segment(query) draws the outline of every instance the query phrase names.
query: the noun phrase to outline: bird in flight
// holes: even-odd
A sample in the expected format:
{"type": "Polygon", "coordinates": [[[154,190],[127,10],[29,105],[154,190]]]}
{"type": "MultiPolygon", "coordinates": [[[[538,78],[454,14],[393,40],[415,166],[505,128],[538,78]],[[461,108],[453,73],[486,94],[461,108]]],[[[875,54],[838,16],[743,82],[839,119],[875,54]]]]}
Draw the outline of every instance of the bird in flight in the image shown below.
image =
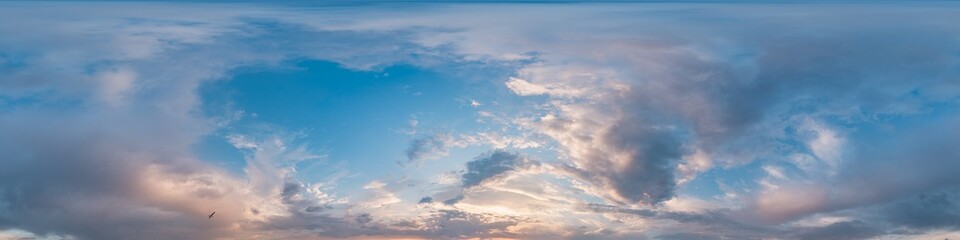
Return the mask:
{"type": "Polygon", "coordinates": [[[209,219],[213,217],[216,212],[215,211],[209,215],[208,218],[209,219]]]}

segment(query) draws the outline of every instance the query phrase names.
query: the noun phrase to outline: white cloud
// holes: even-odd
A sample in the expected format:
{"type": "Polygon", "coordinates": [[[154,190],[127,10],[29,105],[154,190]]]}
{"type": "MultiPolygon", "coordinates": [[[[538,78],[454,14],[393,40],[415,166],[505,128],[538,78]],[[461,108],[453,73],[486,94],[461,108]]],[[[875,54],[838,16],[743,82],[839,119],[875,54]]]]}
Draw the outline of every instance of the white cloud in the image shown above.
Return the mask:
{"type": "MultiPolygon", "coordinates": [[[[97,111],[75,113],[50,109],[4,112],[0,117],[0,149],[10,156],[0,180],[19,196],[0,195],[3,203],[25,206],[0,210],[0,220],[15,219],[13,227],[36,232],[55,230],[90,239],[166,238],[207,239],[242,237],[260,234],[292,238],[324,235],[339,237],[399,235],[450,238],[466,236],[514,237],[533,232],[544,238],[613,237],[663,226],[623,213],[580,215],[544,202],[573,202],[570,191],[612,204],[663,203],[668,208],[711,213],[714,206],[688,198],[675,198],[675,187],[718,165],[734,168],[779,150],[805,173],[827,170],[824,178],[788,179],[785,170],[765,165],[769,188],[752,192],[739,185],[721,185],[727,196],[717,206],[731,206],[742,197],[754,197],[742,210],[773,222],[879,202],[957,182],[952,162],[935,160],[958,156],[950,147],[956,133],[923,132],[937,137],[914,137],[877,147],[827,120],[863,125],[886,116],[909,117],[934,111],[912,107],[954,103],[956,84],[945,80],[955,78],[953,31],[932,23],[955,22],[951,9],[908,9],[868,6],[881,13],[843,8],[796,7],[788,17],[778,7],[754,6],[651,5],[641,8],[600,5],[516,6],[447,6],[398,12],[388,9],[356,10],[305,10],[197,5],[48,5],[10,4],[0,15],[18,21],[0,21],[3,49],[25,49],[30,57],[0,60],[1,68],[21,60],[24,66],[5,68],[0,94],[18,97],[41,93],[53,95],[48,101],[75,100],[97,111]],[[445,157],[449,148],[485,144],[496,147],[556,149],[561,165],[546,166],[551,174],[572,178],[569,190],[551,184],[541,189],[522,188],[522,184],[496,185],[471,192],[462,205],[470,209],[435,209],[400,217],[398,212],[417,208],[386,181],[367,184],[373,194],[367,203],[348,203],[323,190],[293,179],[294,163],[323,156],[278,138],[258,138],[237,134],[228,136],[228,141],[247,155],[246,175],[239,178],[192,157],[192,146],[217,127],[195,113],[202,104],[195,92],[204,82],[225,78],[231,68],[253,64],[271,65],[302,58],[331,60],[354,69],[371,69],[404,60],[421,67],[466,61],[503,64],[520,68],[504,85],[518,96],[537,96],[545,100],[518,116],[520,134],[500,132],[436,136],[410,148],[410,160],[445,157]],[[517,202],[500,201],[489,213],[481,213],[490,196],[509,196],[517,202]],[[136,104],[129,108],[103,109],[86,105],[89,99],[113,105],[136,104]],[[856,148],[897,149],[873,157],[856,148]],[[525,220],[507,213],[518,209],[537,217],[556,216],[525,220]],[[214,208],[221,209],[218,223],[201,218],[214,208]],[[810,152],[797,151],[779,142],[797,142],[810,152]],[[789,118],[810,115],[809,121],[794,126],[789,118]],[[677,12],[698,18],[664,18],[664,14],[677,12]],[[721,20],[715,25],[700,24],[700,17],[721,20]],[[147,229],[133,238],[124,229],[147,229]],[[87,225],[92,216],[103,216],[93,228],[87,225]],[[782,133],[796,126],[802,137],[782,133]],[[48,215],[59,211],[72,212],[69,216],[48,215]],[[878,26],[906,32],[877,31],[878,26]],[[366,216],[360,228],[355,216],[366,216]],[[349,207],[329,209],[338,203],[349,207]]],[[[440,185],[464,181],[448,173],[435,179],[440,185]]],[[[727,224],[709,233],[732,234],[727,224]]],[[[415,118],[408,126],[416,132],[415,118]]],[[[495,111],[492,103],[483,110],[495,111]]]]}
{"type": "Polygon", "coordinates": [[[698,174],[708,170],[713,167],[713,160],[704,151],[698,150],[684,157],[684,161],[677,168],[679,176],[678,183],[682,184],[694,179],[698,174]]]}
{"type": "Polygon", "coordinates": [[[519,95],[525,96],[536,95],[540,95],[548,93],[548,89],[542,86],[533,84],[525,80],[517,78],[510,78],[510,80],[506,82],[507,87],[511,89],[514,92],[519,95]]]}
{"type": "Polygon", "coordinates": [[[97,78],[100,83],[99,98],[103,101],[114,106],[123,104],[127,97],[133,89],[135,82],[137,79],[137,73],[129,69],[110,69],[112,70],[103,71],[97,74],[97,78]]]}
{"type": "Polygon", "coordinates": [[[808,140],[807,144],[815,156],[826,165],[825,169],[828,174],[835,174],[835,172],[842,160],[842,153],[845,141],[836,131],[812,120],[804,121],[804,126],[806,130],[811,132],[814,135],[808,140]]]}
{"type": "Polygon", "coordinates": [[[776,166],[766,165],[761,168],[767,173],[767,175],[776,179],[780,179],[782,180],[786,179],[786,176],[783,169],[776,166]]]}

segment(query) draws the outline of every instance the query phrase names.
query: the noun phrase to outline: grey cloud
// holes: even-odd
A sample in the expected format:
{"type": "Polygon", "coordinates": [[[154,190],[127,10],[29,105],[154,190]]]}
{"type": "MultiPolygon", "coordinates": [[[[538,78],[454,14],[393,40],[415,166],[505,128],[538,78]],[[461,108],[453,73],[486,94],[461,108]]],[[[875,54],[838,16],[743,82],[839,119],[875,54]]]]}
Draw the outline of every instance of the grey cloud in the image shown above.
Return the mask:
{"type": "Polygon", "coordinates": [[[297,213],[301,213],[305,215],[316,214],[323,214],[324,211],[333,209],[335,207],[328,203],[320,203],[312,194],[304,194],[307,190],[302,182],[295,181],[288,179],[280,189],[280,195],[278,196],[287,212],[296,215],[297,213]]]}
{"type": "MultiPolygon", "coordinates": [[[[897,131],[851,137],[855,151],[836,176],[805,179],[830,193],[825,200],[799,212],[773,212],[778,222],[816,213],[876,204],[957,184],[956,122],[930,124],[917,119],[956,114],[935,108],[955,109],[958,89],[956,34],[948,23],[958,21],[951,7],[914,9],[910,7],[869,6],[869,10],[796,8],[793,15],[750,14],[758,8],[725,8],[682,11],[691,17],[664,21],[662,14],[680,11],[658,10],[649,14],[622,14],[632,18],[614,22],[597,12],[556,11],[557,16],[580,14],[583,25],[559,29],[542,14],[522,14],[525,21],[502,17],[518,32],[482,35],[496,38],[551,39],[548,44],[516,44],[544,48],[537,65],[566,64],[615,69],[617,79],[625,79],[631,91],[582,106],[598,111],[584,116],[560,116],[550,127],[593,147],[566,169],[630,202],[660,203],[676,194],[676,166],[692,149],[702,149],[715,159],[734,166],[760,158],[778,159],[777,153],[806,151],[789,132],[797,116],[829,121],[852,133],[891,128],[897,131]],[[595,39],[623,39],[627,42],[567,41],[552,36],[589,36],[595,39]],[[597,122],[607,125],[576,133],[570,126],[597,122]],[[612,160],[610,149],[627,156],[622,167],[612,160]],[[934,130],[899,126],[895,124],[929,124],[934,130]],[[721,20],[707,28],[702,23],[703,18],[721,20]]],[[[411,54],[425,62],[462,61],[460,57],[436,56],[431,48],[405,42],[422,36],[411,25],[385,31],[317,31],[305,25],[274,21],[258,10],[256,21],[242,17],[250,12],[232,13],[150,5],[148,12],[141,6],[111,9],[56,7],[32,9],[21,6],[5,8],[0,27],[10,37],[1,38],[0,95],[35,101],[0,113],[0,151],[5,154],[0,172],[0,228],[18,228],[37,233],[67,234],[83,239],[210,239],[230,237],[228,224],[204,220],[193,207],[149,198],[140,175],[156,166],[170,179],[199,185],[187,194],[203,201],[224,200],[231,190],[202,176],[216,171],[192,158],[190,144],[215,127],[206,119],[193,115],[199,104],[194,93],[199,82],[220,78],[230,68],[251,64],[270,65],[291,57],[324,58],[362,69],[402,61],[411,54]],[[138,72],[137,88],[121,89],[131,106],[112,110],[93,99],[99,92],[96,72],[108,72],[122,67],[138,72]],[[169,27],[202,26],[198,31],[228,29],[199,39],[179,39],[167,32],[116,32],[117,26],[150,31],[151,23],[169,27]],[[110,37],[148,37],[128,51],[110,37]],[[7,49],[24,50],[25,57],[7,54],[7,49]],[[72,25],[82,18],[102,20],[72,25]],[[169,214],[150,214],[157,209],[169,214]]],[[[728,238],[750,239],[777,234],[799,238],[846,236],[854,239],[878,234],[867,224],[853,220],[797,233],[772,231],[766,226],[751,228],[719,212],[700,213],[657,213],[655,217],[710,227],[683,236],[696,237],[713,230],[728,238]]],[[[390,231],[358,227],[356,220],[328,216],[316,207],[294,201],[302,185],[280,186],[280,196],[291,208],[291,216],[271,219],[252,227],[270,230],[311,230],[309,237],[320,235],[339,237],[384,234],[390,231]]],[[[484,220],[490,216],[445,210],[423,221],[428,230],[402,233],[444,238],[509,236],[504,230],[520,219],[484,220]]],[[[947,227],[955,221],[954,195],[933,195],[898,203],[884,212],[891,223],[922,229],[947,227]]],[[[517,168],[516,158],[495,158],[477,159],[464,175],[464,187],[475,186],[517,168]]],[[[426,138],[414,141],[406,153],[409,161],[446,153],[442,143],[426,138]]],[[[595,210],[649,216],[648,212],[594,206],[595,210]]],[[[458,41],[452,45],[494,51],[496,46],[458,41]]],[[[487,42],[488,38],[452,37],[461,41],[487,42]]],[[[462,21],[439,21],[435,18],[423,18],[432,23],[451,24],[462,21]]]]}
{"type": "Polygon", "coordinates": [[[452,205],[456,204],[465,199],[465,196],[461,194],[462,195],[458,195],[455,197],[444,201],[442,202],[446,205],[452,205]]]}
{"type": "Polygon", "coordinates": [[[718,209],[701,212],[685,212],[645,209],[635,209],[603,204],[586,204],[580,207],[584,210],[603,213],[616,213],[634,215],[654,221],[672,221],[682,223],[676,227],[662,229],[654,239],[768,239],[772,238],[791,239],[865,239],[886,234],[891,232],[881,227],[883,223],[856,221],[847,221],[834,223],[824,226],[813,227],[791,226],[787,225],[779,226],[758,225],[743,221],[735,209],[718,209]]]}
{"type": "Polygon", "coordinates": [[[481,214],[471,213],[455,210],[440,210],[430,218],[423,221],[431,226],[435,226],[435,229],[429,231],[429,236],[437,237],[447,239],[462,238],[468,236],[495,237],[517,237],[503,231],[507,228],[515,225],[523,219],[508,217],[500,217],[489,214],[481,214]]]}
{"type": "Polygon", "coordinates": [[[418,161],[439,158],[447,155],[452,139],[449,135],[441,134],[422,136],[411,141],[405,153],[406,154],[408,163],[418,161]]]}
{"type": "Polygon", "coordinates": [[[956,218],[954,203],[947,203],[950,194],[943,192],[938,192],[932,195],[923,195],[858,213],[876,217],[868,217],[861,220],[842,221],[820,226],[770,225],[759,225],[744,221],[736,209],[719,209],[702,212],[681,212],[660,210],[634,209],[610,205],[596,204],[587,204],[580,207],[584,210],[605,213],[615,213],[635,215],[651,220],[666,221],[674,221],[682,224],[672,228],[661,229],[661,233],[653,239],[768,239],[773,238],[792,239],[866,239],[891,234],[915,234],[927,229],[951,229],[956,218]],[[919,212],[917,208],[924,208],[919,212]]]}
{"type": "Polygon", "coordinates": [[[951,169],[959,168],[960,151],[952,145],[953,140],[960,136],[960,131],[954,127],[960,120],[954,117],[943,119],[932,119],[885,133],[885,136],[898,136],[880,138],[873,136],[866,136],[862,139],[854,139],[861,143],[849,149],[850,153],[836,176],[802,184],[791,185],[787,188],[760,194],[755,201],[747,210],[756,212],[758,216],[767,221],[782,222],[815,213],[827,212],[891,202],[906,196],[912,196],[954,186],[960,182],[960,178],[951,169]],[[803,193],[819,193],[791,201],[809,206],[805,208],[778,207],[779,202],[767,201],[778,196],[804,196],[803,193]]]}
{"type": "Polygon", "coordinates": [[[366,224],[372,221],[374,221],[373,220],[372,216],[368,213],[364,213],[359,215],[355,218],[355,219],[357,223],[364,224],[366,224]]]}
{"type": "Polygon", "coordinates": [[[787,230],[792,238],[801,239],[864,239],[891,234],[898,235],[902,238],[908,238],[930,231],[954,231],[960,228],[960,200],[957,187],[948,187],[948,188],[929,191],[905,197],[890,202],[845,211],[848,215],[859,216],[854,220],[839,222],[820,227],[803,227],[787,230]]]}
{"type": "Polygon", "coordinates": [[[723,237],[712,234],[685,233],[670,233],[668,234],[663,234],[656,237],[656,239],[665,240],[686,240],[690,239],[705,240],[719,239],[723,239],[723,237]]]}
{"type": "Polygon", "coordinates": [[[673,229],[690,234],[702,234],[711,233],[716,236],[720,236],[736,238],[743,238],[747,236],[754,237],[774,233],[774,229],[763,226],[752,226],[737,219],[735,212],[730,209],[716,209],[700,212],[667,211],[665,210],[631,208],[620,206],[592,203],[587,203],[577,207],[582,210],[601,213],[616,213],[633,215],[649,219],[673,221],[683,223],[681,226],[684,229],[673,229]],[[703,233],[697,233],[693,230],[701,231],[703,233]]]}
{"type": "Polygon", "coordinates": [[[303,188],[302,184],[292,182],[288,182],[283,185],[280,196],[282,200],[286,203],[290,203],[294,202],[299,195],[303,188]]]}
{"type": "Polygon", "coordinates": [[[846,221],[831,224],[823,227],[806,229],[800,231],[794,235],[796,239],[822,239],[827,240],[860,239],[868,239],[885,234],[884,230],[859,221],[846,221]]]}
{"type": "MultiPolygon", "coordinates": [[[[397,51],[423,50],[403,40],[403,32],[320,31],[282,20],[261,22],[241,17],[250,12],[229,8],[209,9],[167,5],[101,6],[111,10],[74,5],[20,5],[7,7],[6,2],[0,13],[6,19],[17,17],[19,24],[0,23],[2,31],[23,37],[0,39],[3,57],[0,84],[0,148],[4,155],[0,172],[0,229],[20,229],[40,235],[53,234],[85,239],[210,239],[236,237],[232,224],[242,221],[241,215],[248,209],[236,195],[245,191],[232,183],[242,182],[193,156],[193,144],[218,127],[219,116],[197,116],[201,105],[195,92],[202,83],[219,79],[235,67],[260,64],[271,65],[289,58],[320,58],[339,62],[349,67],[368,68],[403,59],[409,55],[397,51]],[[121,69],[137,72],[128,87],[121,85],[117,93],[123,96],[116,106],[102,103],[98,95],[103,84],[96,74],[121,69]],[[351,42],[342,39],[354,39],[377,47],[355,48],[342,45],[351,42]],[[154,181],[167,181],[184,189],[160,190],[154,181]],[[171,199],[160,191],[168,191],[184,199],[171,199]],[[204,217],[211,211],[219,212],[212,221],[204,217]],[[25,55],[7,55],[6,51],[23,51],[25,55]],[[31,25],[43,25],[47,28],[24,28],[31,25]],[[114,42],[123,39],[137,41],[129,43],[114,42]],[[154,9],[159,16],[141,10],[154,9]]],[[[313,207],[295,201],[302,190],[299,182],[278,186],[281,200],[300,209],[313,207]]],[[[266,224],[289,224],[293,227],[328,226],[324,224],[304,225],[284,221],[266,224]]],[[[343,220],[310,216],[317,222],[339,223],[343,220]]]]}
{"type": "Polygon", "coordinates": [[[300,212],[295,212],[288,216],[272,218],[265,222],[254,224],[250,226],[260,231],[271,233],[275,236],[285,238],[306,238],[319,236],[324,237],[342,238],[361,237],[372,238],[398,236],[417,236],[432,239],[458,239],[466,237],[517,237],[505,232],[506,228],[516,225],[524,219],[487,214],[470,213],[457,210],[437,210],[426,216],[402,220],[392,223],[383,223],[379,221],[374,221],[371,215],[366,213],[356,216],[352,220],[323,214],[311,214],[300,212]]]}
{"type": "Polygon", "coordinates": [[[249,231],[267,234],[279,238],[289,239],[293,238],[300,239],[306,239],[319,237],[334,238],[345,238],[352,237],[391,234],[392,232],[381,228],[380,224],[375,223],[373,215],[369,213],[361,213],[357,215],[343,214],[343,209],[350,206],[332,204],[318,205],[319,200],[308,194],[304,194],[305,189],[302,183],[296,182],[285,182],[280,190],[279,198],[282,202],[282,214],[269,216],[261,221],[245,221],[239,222],[249,231]]]}
{"type": "Polygon", "coordinates": [[[418,202],[418,204],[431,203],[433,202],[433,198],[428,196],[421,198],[418,202]]]}
{"type": "Polygon", "coordinates": [[[631,214],[646,217],[651,217],[656,216],[656,212],[652,210],[644,209],[630,209],[611,205],[607,205],[594,203],[590,203],[579,207],[589,211],[607,213],[607,212],[622,213],[631,214]]]}
{"type": "Polygon", "coordinates": [[[362,223],[358,223],[356,218],[352,220],[320,213],[313,213],[295,212],[288,216],[270,218],[266,221],[247,225],[254,230],[270,234],[277,237],[284,238],[312,238],[320,236],[324,237],[343,238],[370,235],[377,235],[378,231],[373,228],[362,228],[362,223]]]}
{"type": "Polygon", "coordinates": [[[483,154],[477,157],[473,160],[466,163],[466,171],[461,175],[462,187],[467,188],[473,187],[483,183],[501,177],[508,172],[515,171],[538,163],[527,159],[519,155],[501,150],[496,150],[483,154]]]}
{"type": "Polygon", "coordinates": [[[304,209],[305,212],[318,212],[322,211],[327,208],[322,206],[309,206],[304,209]]]}
{"type": "Polygon", "coordinates": [[[936,229],[956,229],[960,228],[960,199],[956,191],[938,191],[931,193],[926,193],[910,198],[885,205],[878,210],[884,220],[895,226],[903,226],[919,230],[936,229]]]}
{"type": "MultiPolygon", "coordinates": [[[[611,147],[628,153],[629,163],[621,169],[596,171],[614,174],[608,177],[609,183],[621,197],[635,201],[639,201],[647,203],[658,203],[673,198],[676,187],[676,178],[674,174],[677,162],[683,154],[677,135],[677,132],[644,125],[643,120],[627,118],[620,121],[607,133],[606,139],[611,147]]],[[[586,165],[587,171],[596,170],[597,166],[591,165],[586,165]]],[[[600,166],[601,169],[609,166],[600,166]]]]}
{"type": "MultiPolygon", "coordinates": [[[[797,138],[790,135],[798,118],[808,117],[842,126],[841,131],[856,131],[857,124],[872,125],[894,117],[924,118],[938,107],[955,106],[958,89],[956,64],[958,45],[954,38],[957,32],[936,23],[957,20],[946,11],[932,11],[920,18],[912,12],[872,5],[871,9],[886,13],[885,18],[872,15],[861,9],[838,9],[826,12],[803,9],[803,13],[818,17],[801,19],[779,16],[765,19],[759,24],[748,8],[733,10],[689,8],[670,13],[689,11],[723,21],[717,25],[706,27],[686,18],[671,18],[669,30],[650,25],[647,31],[590,32],[592,36],[626,39],[606,41],[580,39],[594,44],[588,49],[545,44],[541,62],[518,75],[542,86],[575,85],[590,79],[563,79],[568,75],[581,73],[629,86],[628,92],[621,88],[592,91],[589,86],[579,90],[589,92],[582,98],[571,100],[569,90],[559,91],[548,104],[562,105],[548,112],[557,118],[552,122],[541,122],[543,128],[561,141],[561,145],[576,152],[575,166],[581,168],[581,177],[609,190],[627,201],[659,202],[671,198],[676,179],[672,174],[683,157],[698,149],[725,166],[736,166],[759,159],[783,159],[786,153],[810,151],[796,145],[797,138]],[[608,147],[629,154],[631,168],[611,164],[608,147]],[[827,24],[819,19],[841,20],[847,18],[864,19],[843,24],[827,24]],[[711,36],[726,39],[721,45],[703,39],[711,36]],[[602,125],[588,129],[575,129],[592,123],[602,125]],[[581,115],[569,113],[567,109],[589,112],[581,115]],[[589,143],[591,148],[579,148],[589,143]]],[[[628,23],[642,25],[642,21],[628,23]]]]}
{"type": "MultiPolygon", "coordinates": [[[[678,182],[674,173],[684,156],[695,150],[703,150],[715,161],[734,167],[759,159],[783,160],[785,154],[812,152],[795,134],[798,118],[808,118],[835,125],[841,133],[851,133],[852,156],[845,155],[837,175],[805,173],[809,178],[801,180],[829,190],[828,197],[796,212],[776,213],[766,221],[779,223],[818,212],[827,212],[873,204],[957,183],[957,178],[946,172],[953,168],[957,154],[949,145],[955,137],[951,123],[930,124],[941,130],[925,131],[916,126],[928,124],[922,118],[956,114],[936,108],[956,108],[957,89],[957,32],[937,23],[955,21],[957,17],[940,10],[921,17],[914,12],[877,7],[887,15],[881,18],[860,10],[846,9],[825,12],[805,10],[812,18],[764,17],[767,24],[757,24],[756,17],[745,10],[697,10],[693,12],[724,20],[722,25],[707,27],[682,20],[673,21],[669,31],[655,28],[648,33],[636,32],[597,33],[589,35],[615,38],[629,36],[629,40],[609,42],[583,40],[594,45],[582,51],[565,45],[544,45],[537,66],[553,66],[557,69],[600,69],[615,72],[611,77],[597,72],[598,78],[609,77],[629,86],[629,91],[611,90],[591,93],[594,98],[570,100],[565,96],[555,97],[549,104],[562,105],[551,112],[557,118],[541,122],[543,129],[561,133],[551,135],[578,157],[565,170],[618,196],[611,201],[658,203],[673,197],[678,182]],[[564,114],[565,109],[589,109],[585,115],[564,114]],[[886,128],[900,130],[860,135],[855,134],[886,128]],[[925,137],[904,137],[906,132],[915,130],[925,137]],[[899,127],[899,119],[918,120],[899,127]],[[723,38],[720,45],[702,39],[723,38]],[[829,24],[823,19],[839,20],[845,24],[829,24]],[[891,139],[886,145],[870,138],[891,139]],[[842,21],[855,17],[864,21],[842,21]],[[589,124],[600,126],[577,128],[589,124]]],[[[800,238],[829,232],[841,236],[862,237],[877,233],[862,222],[846,222],[800,233],[784,232],[733,220],[728,215],[742,212],[728,211],[724,213],[696,214],[664,213],[657,216],[685,223],[703,224],[740,233],[746,239],[782,234],[800,238]]],[[[545,75],[542,83],[560,85],[577,82],[550,81],[561,76],[545,75]]],[[[788,202],[770,207],[787,209],[788,202]]]]}
{"type": "MultiPolygon", "coordinates": [[[[228,227],[219,223],[203,221],[200,213],[178,203],[151,199],[151,190],[143,189],[151,180],[144,176],[149,166],[157,164],[167,180],[198,184],[198,188],[180,189],[184,194],[199,200],[196,204],[204,204],[209,199],[217,199],[234,189],[194,177],[197,172],[211,170],[204,165],[181,160],[183,152],[170,151],[190,142],[177,143],[195,134],[181,131],[161,132],[177,128],[163,125],[178,123],[167,116],[126,117],[146,125],[155,125],[136,130],[137,126],[126,126],[87,116],[67,116],[50,113],[31,116],[22,112],[0,116],[0,131],[5,133],[0,139],[0,151],[7,153],[0,177],[0,224],[0,228],[19,228],[38,234],[54,234],[71,236],[82,239],[118,239],[140,234],[142,239],[162,239],[162,236],[189,238],[210,238],[219,234],[228,227]],[[149,214],[151,208],[177,213],[167,217],[149,214]],[[150,139],[139,138],[139,134],[157,137],[150,139]],[[167,146],[160,146],[151,141],[163,141],[167,146]],[[207,231],[190,231],[203,226],[207,231]]],[[[197,123],[181,122],[186,125],[197,123]]]]}
{"type": "MultiPolygon", "coordinates": [[[[637,77],[653,74],[656,80],[635,80],[630,97],[603,100],[603,104],[618,106],[622,115],[604,136],[605,146],[631,153],[630,168],[607,169],[604,153],[598,153],[579,165],[627,200],[657,203],[670,198],[676,181],[672,175],[680,157],[690,148],[699,148],[720,161],[737,164],[762,157],[775,158],[785,150],[796,147],[776,142],[786,140],[780,129],[789,128],[792,123],[783,119],[789,116],[807,116],[850,119],[847,123],[871,123],[869,119],[900,114],[910,115],[928,111],[924,105],[944,103],[948,100],[932,93],[936,89],[925,86],[950,87],[948,79],[956,74],[945,59],[956,58],[946,53],[958,47],[941,37],[915,39],[892,33],[883,33],[866,31],[859,33],[848,33],[828,39],[819,39],[805,36],[771,39],[763,37],[743,41],[759,41],[755,47],[758,54],[748,71],[725,62],[704,61],[682,52],[667,54],[637,52],[657,56],[667,72],[647,72],[643,69],[625,70],[626,76],[637,77]],[[910,46],[928,46],[915,50],[905,50],[910,46]],[[881,35],[868,41],[862,39],[874,35],[881,35]],[[923,89],[918,96],[915,89],[923,89]]],[[[923,36],[925,30],[916,30],[923,36]]]]}

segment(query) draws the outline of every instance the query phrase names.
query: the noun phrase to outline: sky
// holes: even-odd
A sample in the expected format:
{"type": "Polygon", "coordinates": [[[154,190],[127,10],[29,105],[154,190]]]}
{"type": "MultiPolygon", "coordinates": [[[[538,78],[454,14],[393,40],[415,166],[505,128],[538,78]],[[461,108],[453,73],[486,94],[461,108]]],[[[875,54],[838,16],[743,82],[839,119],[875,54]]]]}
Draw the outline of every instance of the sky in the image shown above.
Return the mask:
{"type": "Polygon", "coordinates": [[[0,16],[0,239],[666,239],[960,239],[960,72],[960,3],[935,1],[874,2],[774,1],[636,2],[594,3],[558,1],[379,2],[151,1],[147,2],[1,1],[0,16]]]}

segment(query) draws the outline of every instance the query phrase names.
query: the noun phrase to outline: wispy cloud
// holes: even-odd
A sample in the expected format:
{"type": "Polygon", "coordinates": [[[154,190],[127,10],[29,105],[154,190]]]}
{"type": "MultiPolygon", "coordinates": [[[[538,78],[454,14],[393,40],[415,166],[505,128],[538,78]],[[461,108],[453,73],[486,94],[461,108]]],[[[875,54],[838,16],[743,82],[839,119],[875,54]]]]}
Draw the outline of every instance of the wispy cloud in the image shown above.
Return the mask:
{"type": "MultiPolygon", "coordinates": [[[[0,91],[0,236],[81,239],[365,238],[670,239],[837,239],[957,237],[960,154],[956,148],[960,69],[960,32],[949,23],[958,22],[955,3],[807,4],[414,4],[397,10],[377,4],[320,8],[243,3],[7,3],[0,13],[0,91]],[[376,85],[418,72],[380,73],[399,66],[474,78],[429,80],[415,95],[427,114],[387,111],[371,118],[396,118],[400,128],[344,123],[321,129],[283,126],[284,121],[266,122],[229,103],[225,114],[211,109],[200,92],[205,84],[227,80],[251,67],[288,70],[304,59],[328,61],[352,72],[376,74],[376,85]],[[357,127],[347,133],[371,141],[334,144],[296,140],[300,136],[329,134],[326,128],[357,127]],[[301,176],[306,163],[321,160],[354,167],[335,176],[301,176]],[[438,110],[444,100],[483,118],[438,110]],[[459,90],[471,98],[441,99],[433,93],[459,90]],[[328,145],[351,148],[335,155],[315,150],[328,145]],[[202,151],[231,153],[216,161],[200,157],[202,151]],[[393,148],[383,160],[365,153],[393,148]],[[225,169],[226,161],[240,164],[236,171],[225,169]],[[385,139],[405,141],[381,148],[385,139]],[[434,121],[435,114],[448,116],[446,123],[434,121]],[[204,145],[211,137],[224,146],[204,145]]],[[[289,117],[309,122],[325,116],[372,109],[349,100],[345,107],[289,117]]],[[[323,95],[320,101],[338,102],[337,95],[323,95]]],[[[349,91],[392,91],[383,87],[349,91]]],[[[333,74],[327,81],[351,81],[333,74]]]]}

